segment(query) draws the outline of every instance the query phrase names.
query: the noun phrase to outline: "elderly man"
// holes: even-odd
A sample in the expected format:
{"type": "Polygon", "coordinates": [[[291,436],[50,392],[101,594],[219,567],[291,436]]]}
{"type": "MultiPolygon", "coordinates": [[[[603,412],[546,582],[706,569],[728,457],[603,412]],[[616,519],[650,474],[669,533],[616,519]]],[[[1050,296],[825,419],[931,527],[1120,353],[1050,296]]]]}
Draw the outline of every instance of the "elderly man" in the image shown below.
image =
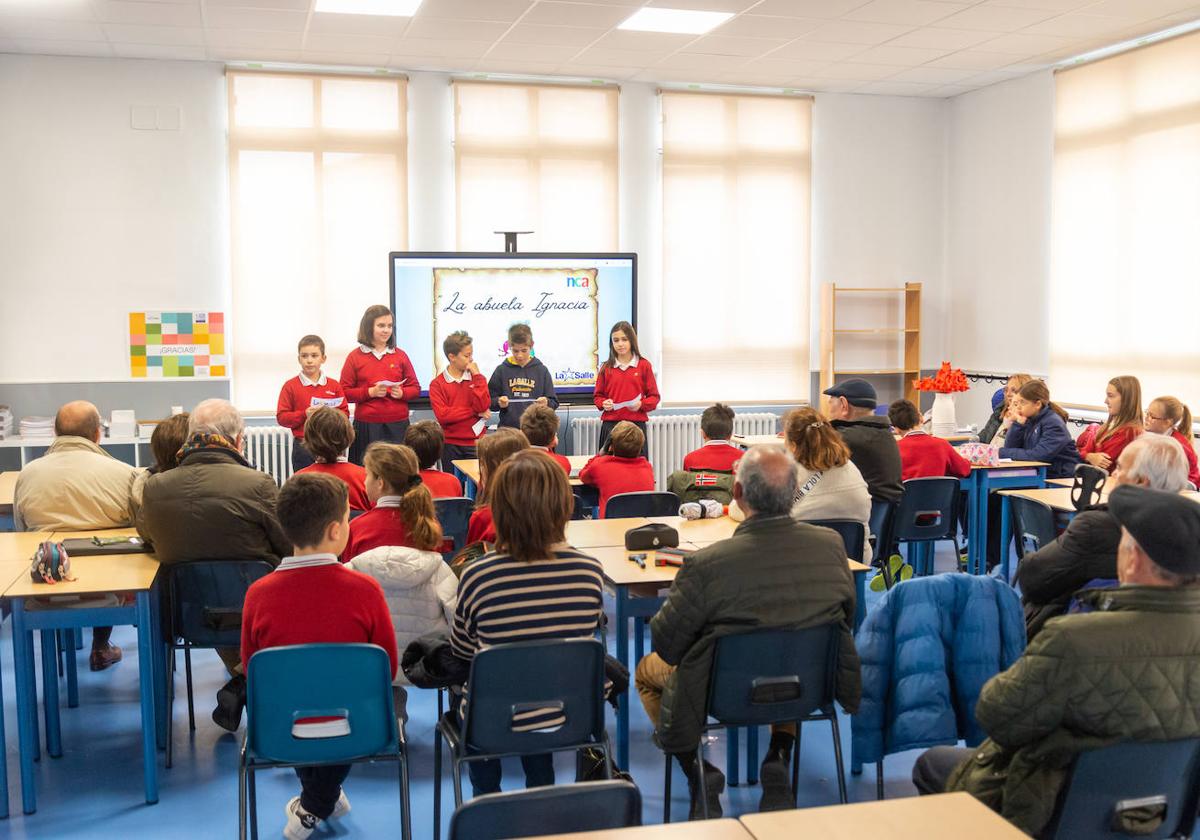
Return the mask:
{"type": "MultiPolygon", "coordinates": [[[[731,537],[694,553],[676,576],[665,603],[651,622],[655,651],[638,663],[635,683],[664,751],[675,755],[688,778],[692,801],[690,819],[699,818],[704,804],[698,801],[697,749],[702,727],[714,646],[718,637],[759,627],[809,627],[837,622],[842,626],[836,697],[849,712],[857,709],[861,693],[860,666],[850,629],[855,611],[855,592],[841,537],[836,532],[795,521],[790,514],[797,487],[795,463],[781,446],[755,446],[740,460],[732,495],[747,516],[731,537]]],[[[795,735],[794,726],[773,727],[770,746],[760,772],[763,788],[761,810],[793,807],[788,764],[795,735]]],[[[725,779],[716,767],[705,763],[710,816],[721,816],[719,796],[725,779]]]]}
{"type": "MultiPolygon", "coordinates": [[[[101,529],[128,526],[131,522],[131,492],[138,470],[112,457],[98,445],[101,438],[101,419],[97,408],[88,401],[75,401],[62,406],[55,417],[55,439],[44,455],[27,465],[19,474],[14,497],[14,521],[16,530],[44,531],[101,529]]],[[[109,644],[112,627],[95,627],[89,664],[92,671],[102,670],[121,660],[121,648],[109,644]]]]}
{"type": "MultiPolygon", "coordinates": [[[[1049,619],[1066,612],[1073,594],[1095,579],[1115,579],[1117,575],[1117,553],[1121,535],[1120,526],[1106,505],[1100,505],[1078,513],[1058,539],[1022,559],[1017,573],[1024,604],[1028,637],[1031,641],[1049,619]]],[[[1121,452],[1107,485],[1132,484],[1177,494],[1187,487],[1188,463],[1181,445],[1170,437],[1143,434],[1121,452]]]]}
{"type": "MultiPolygon", "coordinates": [[[[201,560],[264,560],[276,566],[291,550],[275,515],[278,488],[272,478],[250,466],[243,456],[245,422],[236,408],[226,400],[212,399],[201,402],[189,417],[188,435],[177,468],[151,476],[143,488],[143,505],[136,522],[141,535],[153,545],[159,563],[170,564],[201,560]]],[[[214,721],[231,732],[238,729],[245,698],[245,682],[238,647],[217,649],[232,678],[218,693],[218,705],[213,714],[214,721]]]]}
{"type": "Polygon", "coordinates": [[[834,427],[842,436],[850,451],[851,460],[859,470],[867,484],[872,500],[898,501],[903,493],[901,456],[887,417],[876,415],[877,397],[874,387],[864,379],[851,377],[822,392],[829,397],[828,413],[834,427]]]}
{"type": "MultiPolygon", "coordinates": [[[[1014,666],[990,680],[981,691],[975,715],[990,737],[977,749],[938,747],[924,753],[915,763],[912,780],[922,794],[964,789],[1035,837],[1048,825],[1076,754],[1120,741],[1159,741],[1200,736],[1200,632],[1200,504],[1182,495],[1125,484],[1109,495],[1109,512],[1122,529],[1117,561],[1118,588],[1086,590],[1079,597],[1092,612],[1052,618],[1014,666]]],[[[1145,834],[1157,827],[1144,824],[1145,834]]]]}

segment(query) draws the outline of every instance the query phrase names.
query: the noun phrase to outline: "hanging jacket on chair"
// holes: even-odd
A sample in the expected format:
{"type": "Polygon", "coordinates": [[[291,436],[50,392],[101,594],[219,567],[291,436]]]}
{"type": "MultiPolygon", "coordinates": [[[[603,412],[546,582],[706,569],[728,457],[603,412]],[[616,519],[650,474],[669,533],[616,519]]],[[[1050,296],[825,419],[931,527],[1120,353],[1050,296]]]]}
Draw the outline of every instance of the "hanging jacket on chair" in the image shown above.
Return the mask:
{"type": "Polygon", "coordinates": [[[1026,642],[1024,619],[1019,599],[1009,584],[989,577],[960,574],[945,574],[902,582],[885,594],[867,616],[855,639],[862,664],[863,695],[859,711],[852,721],[852,760],[856,763],[876,762],[887,754],[965,740],[968,745],[977,745],[987,736],[974,717],[974,705],[985,682],[1006,669],[1020,657],[1026,642]]]}

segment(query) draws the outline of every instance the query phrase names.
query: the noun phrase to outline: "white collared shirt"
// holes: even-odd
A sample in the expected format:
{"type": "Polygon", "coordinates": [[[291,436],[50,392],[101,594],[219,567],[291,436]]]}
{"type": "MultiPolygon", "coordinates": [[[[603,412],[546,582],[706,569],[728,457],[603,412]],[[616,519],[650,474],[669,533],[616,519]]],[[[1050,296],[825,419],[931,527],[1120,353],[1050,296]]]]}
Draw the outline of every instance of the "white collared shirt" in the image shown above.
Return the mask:
{"type": "Polygon", "coordinates": [[[386,355],[391,354],[396,352],[394,347],[388,347],[383,351],[377,351],[372,347],[360,344],[359,348],[361,352],[368,353],[374,355],[376,358],[381,360],[386,355]]]}
{"type": "Polygon", "coordinates": [[[721,445],[724,446],[733,446],[740,449],[740,447],[737,447],[728,440],[723,440],[720,439],[716,440],[709,440],[702,445],[707,446],[721,445]]]}
{"type": "Polygon", "coordinates": [[[338,559],[334,554],[321,553],[284,557],[276,571],[283,571],[327,565],[341,565],[338,559]]]}
{"type": "Polygon", "coordinates": [[[375,507],[399,507],[401,502],[401,496],[397,495],[389,495],[385,496],[381,496],[376,502],[375,507]]]}
{"type": "Polygon", "coordinates": [[[309,380],[302,371],[298,376],[298,378],[302,385],[310,387],[317,386],[325,386],[328,380],[327,376],[322,372],[318,380],[309,380]]]}
{"type": "Polygon", "coordinates": [[[636,368],[639,362],[639,358],[637,355],[633,355],[628,363],[622,363],[618,361],[614,362],[614,366],[618,369],[622,370],[626,370],[630,368],[636,368]]]}
{"type": "Polygon", "coordinates": [[[922,429],[918,428],[909,431],[904,434],[904,437],[915,435],[927,435],[930,433],[922,429]]]}
{"type": "Polygon", "coordinates": [[[460,378],[454,378],[451,373],[449,366],[443,371],[443,376],[446,382],[452,384],[468,382],[472,379],[472,375],[469,371],[465,370],[460,378]]]}

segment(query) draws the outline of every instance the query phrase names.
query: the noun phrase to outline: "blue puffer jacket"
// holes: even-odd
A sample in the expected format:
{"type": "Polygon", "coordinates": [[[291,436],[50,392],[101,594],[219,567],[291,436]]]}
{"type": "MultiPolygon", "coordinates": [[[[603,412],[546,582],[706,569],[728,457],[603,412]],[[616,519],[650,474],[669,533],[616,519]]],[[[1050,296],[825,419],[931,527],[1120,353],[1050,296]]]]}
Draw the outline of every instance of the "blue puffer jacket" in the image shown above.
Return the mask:
{"type": "Polygon", "coordinates": [[[856,765],[877,761],[887,754],[964,740],[973,747],[987,737],[975,720],[974,707],[985,681],[1014,664],[1026,646],[1025,626],[1019,598],[1008,584],[989,577],[952,573],[905,581],[884,595],[867,616],[855,639],[862,665],[862,703],[852,722],[852,761],[856,765]]]}
{"type": "Polygon", "coordinates": [[[1081,461],[1078,449],[1061,417],[1047,405],[1039,413],[1022,424],[1013,423],[999,452],[1001,458],[1048,462],[1047,478],[1060,478],[1072,476],[1076,465],[1081,461]]]}

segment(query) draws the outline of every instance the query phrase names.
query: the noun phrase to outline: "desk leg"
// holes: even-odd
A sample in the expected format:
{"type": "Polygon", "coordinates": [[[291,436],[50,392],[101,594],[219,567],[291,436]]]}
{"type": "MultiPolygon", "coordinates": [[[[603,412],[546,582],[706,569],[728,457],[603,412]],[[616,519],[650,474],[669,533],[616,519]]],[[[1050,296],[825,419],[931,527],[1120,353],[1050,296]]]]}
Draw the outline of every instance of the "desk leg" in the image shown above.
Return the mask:
{"type": "Polygon", "coordinates": [[[82,632],[80,628],[69,628],[60,634],[65,637],[66,643],[64,652],[66,657],[66,672],[68,708],[77,708],[79,704],[78,687],[78,672],[77,668],[78,660],[76,641],[82,638],[82,632]]]}
{"type": "Polygon", "coordinates": [[[46,751],[51,757],[60,758],[62,753],[57,666],[57,634],[55,630],[41,630],[41,646],[43,673],[43,701],[45,725],[46,751]]]}
{"type": "Polygon", "coordinates": [[[971,573],[976,575],[983,574],[986,569],[988,546],[988,516],[989,486],[987,470],[979,470],[976,480],[976,498],[974,507],[976,512],[975,539],[972,544],[974,557],[971,566],[971,573]]]}
{"type": "Polygon", "coordinates": [[[857,632],[862,623],[865,618],[866,610],[865,602],[866,598],[866,571],[856,571],[853,576],[855,583],[856,597],[856,601],[854,621],[854,631],[857,632]]]}
{"type": "Polygon", "coordinates": [[[1001,570],[1005,583],[1010,583],[1010,553],[1009,542],[1012,536],[1011,529],[1011,502],[1009,496],[1001,495],[1001,519],[1000,532],[1001,570]]]}
{"type": "Polygon", "coordinates": [[[161,630],[161,588],[157,582],[150,592],[150,634],[152,655],[153,687],[155,702],[155,714],[157,747],[162,750],[166,750],[167,726],[167,702],[165,648],[161,630]]]}
{"type": "Polygon", "coordinates": [[[31,682],[34,678],[31,641],[25,625],[24,598],[13,598],[12,605],[15,687],[19,746],[19,758],[23,812],[30,815],[36,811],[36,794],[33,762],[37,739],[34,729],[36,711],[35,690],[30,692],[31,682]]]}
{"type": "Polygon", "coordinates": [[[640,616],[634,620],[634,663],[640,662],[644,655],[645,639],[645,619],[640,616]]]}
{"type": "Polygon", "coordinates": [[[752,786],[758,784],[759,757],[759,726],[749,726],[746,731],[747,736],[746,755],[746,783],[752,786]]]}
{"type": "MultiPolygon", "coordinates": [[[[736,787],[740,782],[740,729],[732,726],[724,729],[727,740],[726,769],[727,785],[736,787]]],[[[701,734],[702,739],[708,734],[701,734]]]]}
{"type": "MultiPolygon", "coordinates": [[[[627,606],[628,608],[628,592],[626,586],[616,585],[615,590],[616,650],[616,659],[628,668],[629,647],[627,606]]],[[[631,673],[630,687],[618,698],[617,723],[617,765],[624,770],[629,768],[629,721],[631,696],[633,689],[632,668],[631,673]]]]}
{"type": "MultiPolygon", "coordinates": [[[[5,756],[5,760],[0,760],[0,820],[9,817],[7,760],[5,756]]],[[[5,740],[5,727],[3,703],[3,678],[2,669],[0,669],[0,740],[5,740]]]]}
{"type": "Polygon", "coordinates": [[[140,694],[141,701],[145,797],[146,804],[153,804],[158,801],[156,735],[154,706],[156,698],[153,660],[157,657],[152,642],[150,592],[143,590],[136,593],[137,627],[140,694]]]}

